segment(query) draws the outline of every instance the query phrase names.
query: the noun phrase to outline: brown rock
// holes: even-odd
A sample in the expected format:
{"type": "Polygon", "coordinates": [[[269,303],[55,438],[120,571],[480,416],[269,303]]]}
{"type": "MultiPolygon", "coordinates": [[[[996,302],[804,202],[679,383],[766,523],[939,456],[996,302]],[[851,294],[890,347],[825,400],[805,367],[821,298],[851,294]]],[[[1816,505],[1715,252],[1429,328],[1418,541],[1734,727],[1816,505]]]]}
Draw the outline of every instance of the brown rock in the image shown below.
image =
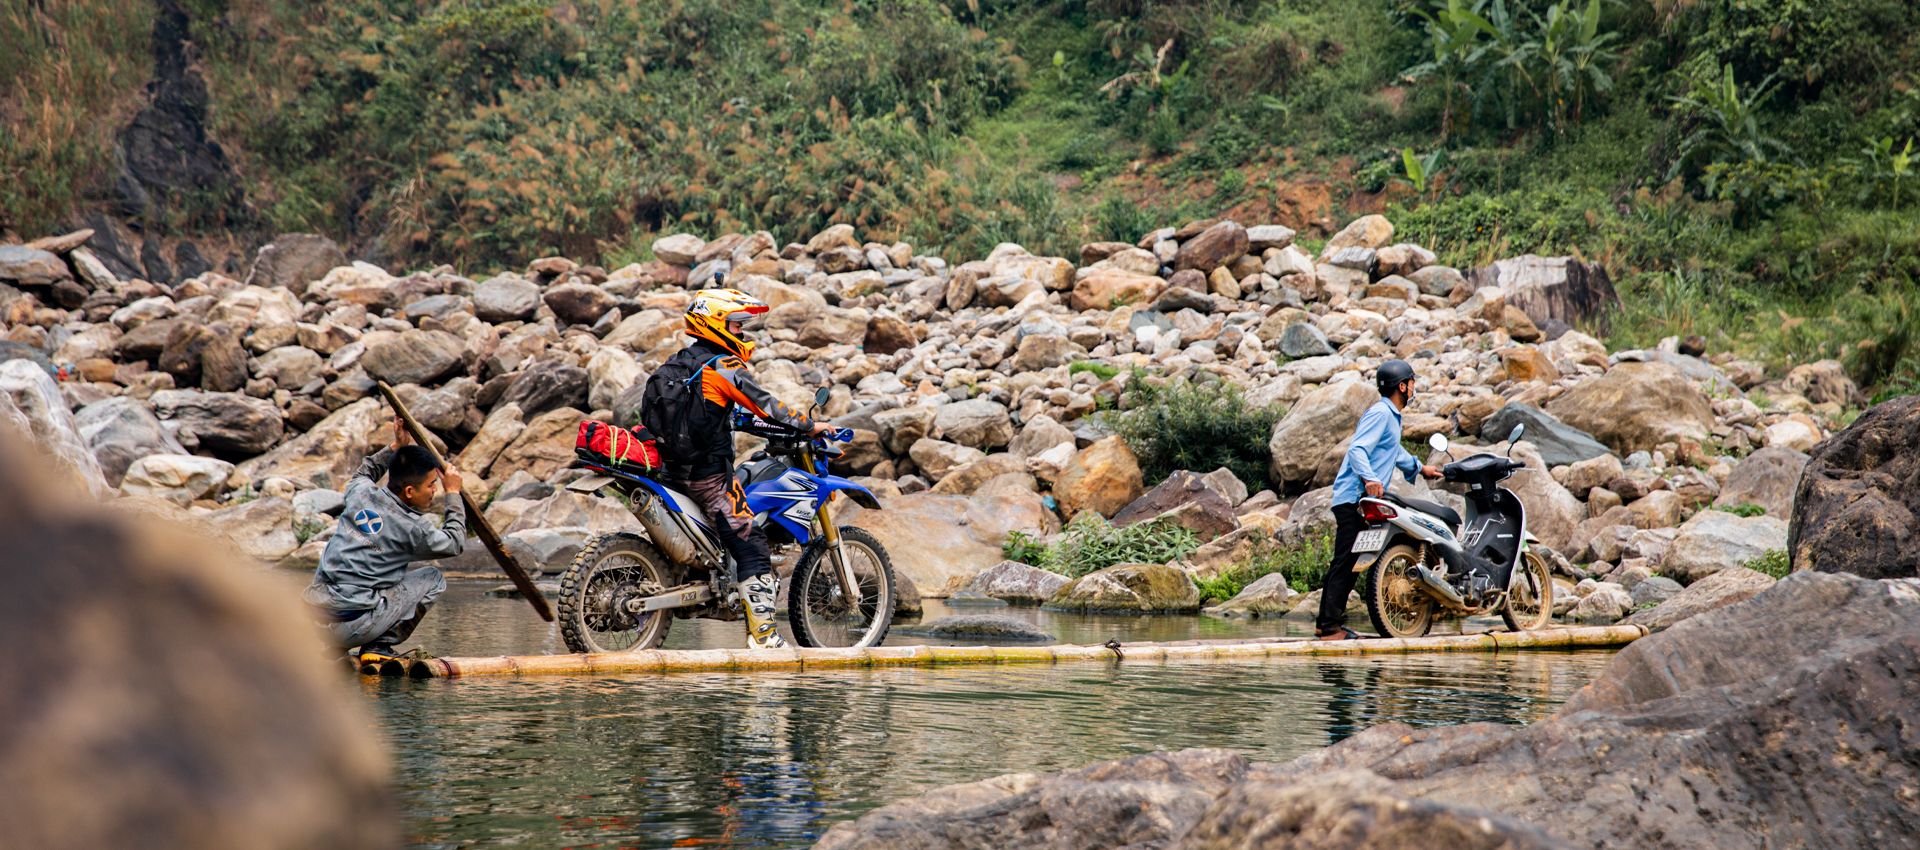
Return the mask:
{"type": "Polygon", "coordinates": [[[1167,282],[1159,277],[1134,274],[1116,270],[1099,270],[1088,274],[1073,284],[1070,305],[1076,310],[1107,310],[1119,305],[1149,302],[1160,295],[1167,287],[1167,282]]]}
{"type": "Polygon", "coordinates": [[[917,345],[919,341],[908,323],[890,313],[882,312],[874,315],[868,322],[863,348],[868,354],[879,355],[892,354],[903,349],[910,349],[917,345]]]}
{"type": "Polygon", "coordinates": [[[1535,347],[1528,345],[1517,345],[1502,349],[1499,353],[1510,380],[1521,382],[1533,381],[1551,383],[1559,378],[1559,372],[1547,357],[1535,347]]]}
{"type": "Polygon", "coordinates": [[[1564,422],[1587,433],[1624,455],[1640,450],[1651,450],[1663,442],[1682,439],[1697,441],[1706,439],[1715,420],[1708,399],[1674,367],[1658,362],[1626,362],[1615,365],[1603,375],[1584,380],[1546,405],[1546,410],[1564,422]]]}
{"type": "Polygon", "coordinates": [[[1798,483],[1790,527],[1789,549],[1794,569],[1852,573],[1872,578],[1908,578],[1920,576],[1920,450],[1920,396],[1903,396],[1872,407],[1850,425],[1815,448],[1798,483]]]}
{"type": "Polygon", "coordinates": [[[490,479],[503,481],[517,471],[525,471],[539,481],[550,481],[556,473],[568,466],[573,460],[573,448],[580,422],[586,418],[585,414],[573,408],[560,408],[540,415],[528,422],[522,432],[504,448],[487,473],[490,479]]]}
{"type": "Polygon", "coordinates": [[[615,305],[615,298],[599,287],[577,282],[570,282],[549,288],[542,294],[542,300],[563,323],[571,325],[591,325],[615,305]]]}
{"type": "Polygon", "coordinates": [[[1140,496],[1144,488],[1138,460],[1123,438],[1118,436],[1109,436],[1093,443],[1078,453],[1056,483],[1054,491],[1060,502],[1063,513],[1070,519],[1082,510],[1092,510],[1104,516],[1112,515],[1140,496]]]}
{"type": "Polygon", "coordinates": [[[1194,269],[1206,274],[1246,254],[1249,244],[1246,229],[1230,219],[1216,223],[1182,243],[1173,265],[1176,270],[1194,269]]]}

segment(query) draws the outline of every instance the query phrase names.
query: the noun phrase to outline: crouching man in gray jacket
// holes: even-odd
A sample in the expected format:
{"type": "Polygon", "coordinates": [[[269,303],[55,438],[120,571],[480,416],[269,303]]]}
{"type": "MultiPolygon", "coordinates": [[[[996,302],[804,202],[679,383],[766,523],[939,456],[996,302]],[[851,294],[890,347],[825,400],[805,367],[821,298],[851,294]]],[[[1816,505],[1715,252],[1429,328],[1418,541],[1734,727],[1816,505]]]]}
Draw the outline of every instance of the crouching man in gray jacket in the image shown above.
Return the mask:
{"type": "Polygon", "coordinates": [[[315,609],[332,643],[345,651],[357,647],[360,664],[376,663],[398,657],[395,647],[408,638],[446,586],[441,570],[431,567],[408,569],[414,561],[451,557],[462,552],[466,533],[460,475],[450,466],[441,470],[428,450],[415,444],[401,422],[395,419],[393,444],[366,459],[348,484],[336,534],[328,541],[313,579],[302,598],[315,609]],[[444,520],[436,527],[425,514],[444,488],[444,520]],[[377,483],[383,472],[388,478],[384,488],[377,483]]]}

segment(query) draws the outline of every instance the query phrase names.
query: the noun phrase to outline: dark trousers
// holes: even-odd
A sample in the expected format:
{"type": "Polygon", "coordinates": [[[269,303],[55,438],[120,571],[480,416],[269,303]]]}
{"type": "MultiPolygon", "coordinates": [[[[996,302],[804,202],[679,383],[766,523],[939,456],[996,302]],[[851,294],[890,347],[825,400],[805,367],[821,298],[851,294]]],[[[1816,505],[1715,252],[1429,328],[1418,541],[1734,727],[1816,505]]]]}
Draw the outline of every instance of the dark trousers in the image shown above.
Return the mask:
{"type": "Polygon", "coordinates": [[[1316,624],[1317,632],[1322,635],[1337,632],[1345,626],[1348,600],[1357,579],[1353,569],[1356,557],[1351,551],[1357,536],[1367,525],[1356,502],[1332,506],[1332,510],[1336,523],[1332,559],[1325,577],[1316,624]]]}
{"type": "Polygon", "coordinates": [[[770,549],[765,533],[753,524],[753,516],[737,478],[728,471],[719,474],[684,480],[680,483],[685,492],[704,508],[736,565],[736,579],[743,582],[750,578],[772,572],[770,549]]]}

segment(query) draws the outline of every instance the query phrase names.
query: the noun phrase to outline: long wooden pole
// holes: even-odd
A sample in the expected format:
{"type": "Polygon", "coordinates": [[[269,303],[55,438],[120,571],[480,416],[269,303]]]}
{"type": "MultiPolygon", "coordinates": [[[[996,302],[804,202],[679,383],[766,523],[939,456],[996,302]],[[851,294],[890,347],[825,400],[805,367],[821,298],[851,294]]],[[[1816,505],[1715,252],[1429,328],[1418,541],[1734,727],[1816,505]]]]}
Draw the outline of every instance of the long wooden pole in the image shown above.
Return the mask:
{"type": "MultiPolygon", "coordinates": [[[[505,549],[501,540],[464,486],[460,494],[467,513],[469,525],[521,594],[531,604],[542,619],[549,622],[555,619],[548,601],[527,574],[505,549]]],[[[447,467],[447,462],[433,446],[430,435],[413,417],[389,385],[384,382],[377,382],[378,389],[407,428],[416,443],[426,448],[443,469],[447,467]]]]}
{"type": "Polygon", "coordinates": [[[1051,664],[1072,662],[1145,663],[1232,661],[1281,657],[1466,652],[1495,654],[1516,651],[1552,651],[1621,646],[1645,636],[1649,630],[1639,625],[1618,624],[1610,626],[1565,627],[1530,631],[1428,636],[1419,638],[1328,641],[1253,638],[1237,642],[1195,642],[998,647],[886,646],[862,649],[829,648],[670,650],[647,650],[612,653],[505,657],[451,658],[385,662],[378,671],[381,675],[420,678],[446,678],[476,676],[593,675],[687,672],[736,672],[912,666],[1051,664]]]}

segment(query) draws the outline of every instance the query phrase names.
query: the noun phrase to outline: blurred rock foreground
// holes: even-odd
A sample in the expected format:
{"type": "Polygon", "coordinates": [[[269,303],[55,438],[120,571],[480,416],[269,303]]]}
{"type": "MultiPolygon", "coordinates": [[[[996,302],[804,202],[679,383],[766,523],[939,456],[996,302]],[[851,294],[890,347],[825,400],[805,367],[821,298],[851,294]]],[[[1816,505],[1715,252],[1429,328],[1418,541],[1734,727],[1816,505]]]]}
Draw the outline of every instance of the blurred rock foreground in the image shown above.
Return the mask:
{"type": "Polygon", "coordinates": [[[0,423],[0,581],[7,590],[0,594],[0,694],[0,817],[6,846],[41,850],[250,848],[317,849],[399,847],[398,815],[387,785],[387,764],[341,672],[322,663],[322,648],[284,580],[247,567],[209,541],[145,515],[132,501],[109,507],[79,494],[47,470],[17,431],[0,423]]]}

